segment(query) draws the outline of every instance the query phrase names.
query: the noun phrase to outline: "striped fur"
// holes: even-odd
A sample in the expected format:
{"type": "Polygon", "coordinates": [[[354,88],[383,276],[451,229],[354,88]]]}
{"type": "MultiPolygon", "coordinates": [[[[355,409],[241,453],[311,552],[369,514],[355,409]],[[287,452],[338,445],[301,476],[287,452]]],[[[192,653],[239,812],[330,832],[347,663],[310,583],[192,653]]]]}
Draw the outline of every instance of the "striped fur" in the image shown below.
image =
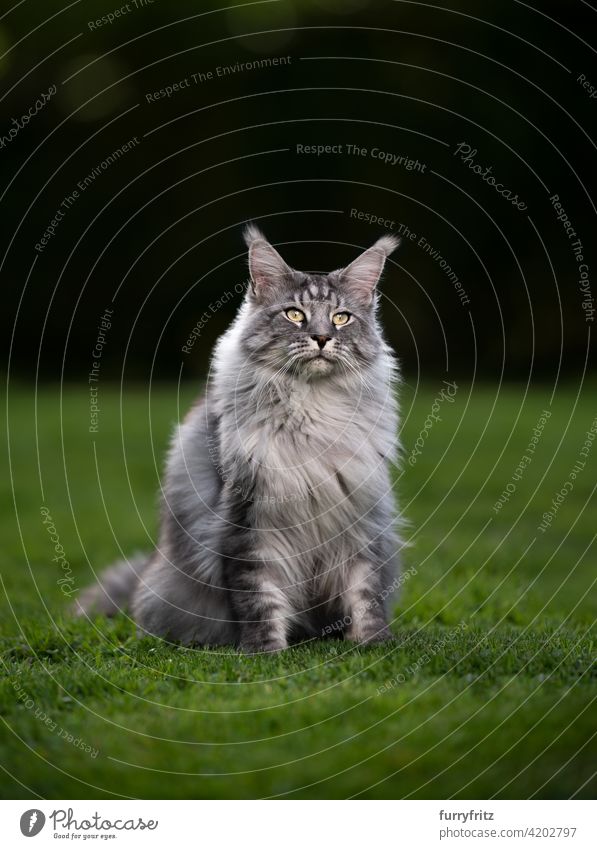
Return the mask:
{"type": "MultiPolygon", "coordinates": [[[[216,344],[207,392],[176,430],[171,443],[164,484],[159,543],[133,583],[130,600],[134,618],[143,631],[192,645],[236,644],[249,652],[281,650],[295,640],[333,632],[362,643],[388,638],[388,588],[395,586],[400,546],[389,468],[397,456],[396,365],[377,322],[375,289],[386,257],[398,244],[386,236],[345,269],[322,276],[293,271],[257,229],[251,227],[247,232],[251,283],[236,320],[216,344]],[[338,312],[350,313],[346,323],[338,327],[331,319],[338,312]],[[299,309],[304,320],[292,321],[286,311],[299,309]]],[[[88,590],[80,605],[83,613],[96,609],[102,599],[104,612],[112,612],[124,599],[105,602],[110,586],[88,590]]]]}

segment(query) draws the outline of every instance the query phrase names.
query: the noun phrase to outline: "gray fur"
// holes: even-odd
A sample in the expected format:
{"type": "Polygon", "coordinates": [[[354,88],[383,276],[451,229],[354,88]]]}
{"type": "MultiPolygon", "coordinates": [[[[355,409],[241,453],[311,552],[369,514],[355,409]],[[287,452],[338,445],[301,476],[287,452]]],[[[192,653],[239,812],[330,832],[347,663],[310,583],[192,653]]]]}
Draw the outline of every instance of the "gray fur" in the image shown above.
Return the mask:
{"type": "MultiPolygon", "coordinates": [[[[255,227],[246,230],[251,282],[236,319],[216,345],[207,392],[176,430],[168,453],[158,548],[147,560],[139,578],[126,583],[133,615],[141,630],[188,644],[235,644],[250,652],[283,650],[292,640],[329,633],[337,621],[345,638],[367,643],[387,638],[387,589],[395,586],[400,542],[395,529],[395,507],[389,467],[396,459],[398,421],[395,394],[396,366],[377,321],[375,288],[387,256],[399,243],[387,235],[346,268],[323,276],[293,271],[255,227]],[[344,326],[335,327],[330,317],[344,310],[352,316],[344,326]],[[301,311],[306,319],[298,325],[285,314],[289,308],[301,311]]],[[[108,571],[105,591],[98,587],[84,593],[79,603],[84,611],[113,612],[124,603],[121,583],[108,571]]]]}
{"type": "Polygon", "coordinates": [[[122,607],[127,605],[138,583],[140,577],[146,566],[147,560],[147,555],[138,553],[127,559],[119,560],[101,574],[101,582],[83,590],[74,604],[74,613],[80,613],[92,609],[94,612],[109,616],[115,615],[122,607]]]}

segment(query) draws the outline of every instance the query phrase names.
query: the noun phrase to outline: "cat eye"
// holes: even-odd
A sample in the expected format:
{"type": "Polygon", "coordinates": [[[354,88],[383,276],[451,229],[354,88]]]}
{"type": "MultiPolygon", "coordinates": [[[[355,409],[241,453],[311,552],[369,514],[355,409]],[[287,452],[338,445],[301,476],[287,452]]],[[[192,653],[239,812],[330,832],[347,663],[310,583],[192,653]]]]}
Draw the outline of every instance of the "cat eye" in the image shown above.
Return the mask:
{"type": "Polygon", "coordinates": [[[347,324],[350,318],[350,314],[346,312],[340,312],[332,315],[332,320],[333,324],[337,326],[341,326],[347,324]]]}
{"type": "Polygon", "coordinates": [[[290,308],[285,311],[286,316],[292,321],[298,323],[305,321],[305,315],[300,309],[290,308]]]}

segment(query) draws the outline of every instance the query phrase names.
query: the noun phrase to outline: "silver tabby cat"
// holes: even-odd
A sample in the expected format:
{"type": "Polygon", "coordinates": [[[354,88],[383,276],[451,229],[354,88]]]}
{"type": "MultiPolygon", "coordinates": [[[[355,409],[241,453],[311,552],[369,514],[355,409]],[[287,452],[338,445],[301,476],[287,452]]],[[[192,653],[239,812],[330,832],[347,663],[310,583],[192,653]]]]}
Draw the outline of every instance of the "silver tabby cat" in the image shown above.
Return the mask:
{"type": "Polygon", "coordinates": [[[258,230],[250,226],[245,235],[249,250],[250,284],[235,321],[216,344],[207,391],[175,432],[168,456],[158,544],[153,554],[118,563],[103,575],[99,584],[81,593],[77,612],[111,614],[128,605],[141,631],[191,645],[235,644],[249,653],[282,650],[294,641],[331,634],[364,644],[389,639],[387,602],[396,583],[400,547],[390,472],[397,448],[396,363],[376,320],[377,286],[387,255],[397,247],[399,240],[385,235],[347,267],[324,275],[293,271],[258,230]]]}

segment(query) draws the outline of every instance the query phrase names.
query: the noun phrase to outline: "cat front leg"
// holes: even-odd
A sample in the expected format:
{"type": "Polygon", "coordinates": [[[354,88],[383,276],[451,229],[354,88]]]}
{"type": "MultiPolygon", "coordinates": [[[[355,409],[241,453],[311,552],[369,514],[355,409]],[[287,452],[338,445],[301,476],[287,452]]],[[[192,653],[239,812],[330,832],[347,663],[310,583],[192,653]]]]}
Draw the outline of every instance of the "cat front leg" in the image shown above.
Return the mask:
{"type": "Polygon", "coordinates": [[[345,620],[347,624],[345,631],[345,639],[363,644],[382,642],[392,639],[392,634],[388,627],[385,606],[382,599],[381,570],[375,568],[374,564],[360,558],[346,571],[346,586],[342,595],[343,606],[345,611],[345,620]]]}
{"type": "Polygon", "coordinates": [[[240,648],[250,654],[276,652],[288,648],[288,637],[292,608],[284,592],[276,583],[274,570],[268,564],[255,561],[233,562],[228,563],[226,571],[226,579],[231,598],[231,602],[240,633],[240,648]]]}

